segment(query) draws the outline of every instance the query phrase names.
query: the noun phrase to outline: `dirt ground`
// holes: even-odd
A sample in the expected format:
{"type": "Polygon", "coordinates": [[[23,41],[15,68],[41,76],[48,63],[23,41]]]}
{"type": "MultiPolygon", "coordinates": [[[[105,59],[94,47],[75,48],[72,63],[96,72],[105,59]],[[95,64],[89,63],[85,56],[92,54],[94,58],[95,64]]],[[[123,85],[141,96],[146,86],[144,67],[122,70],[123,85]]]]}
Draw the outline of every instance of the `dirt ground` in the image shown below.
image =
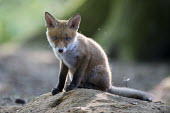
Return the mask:
{"type": "Polygon", "coordinates": [[[23,106],[16,106],[0,107],[0,112],[5,113],[56,113],[105,113],[154,113],[169,113],[170,111],[170,106],[168,106],[160,102],[148,102],[135,99],[128,98],[115,95],[97,90],[87,89],[78,89],[71,91],[67,92],[63,92],[53,96],[49,93],[44,94],[33,99],[28,103],[23,106]]]}

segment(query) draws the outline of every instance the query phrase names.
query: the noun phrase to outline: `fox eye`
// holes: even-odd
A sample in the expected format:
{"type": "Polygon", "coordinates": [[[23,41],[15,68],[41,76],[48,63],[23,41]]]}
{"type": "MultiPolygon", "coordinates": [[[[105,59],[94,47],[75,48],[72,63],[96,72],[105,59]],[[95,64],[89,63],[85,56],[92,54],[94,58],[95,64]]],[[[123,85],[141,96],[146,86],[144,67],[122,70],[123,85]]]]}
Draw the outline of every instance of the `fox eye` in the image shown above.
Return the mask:
{"type": "Polygon", "coordinates": [[[53,40],[57,40],[57,37],[55,36],[54,35],[53,40]]]}
{"type": "Polygon", "coordinates": [[[71,38],[69,37],[65,37],[66,42],[67,41],[71,40],[71,38]]]}

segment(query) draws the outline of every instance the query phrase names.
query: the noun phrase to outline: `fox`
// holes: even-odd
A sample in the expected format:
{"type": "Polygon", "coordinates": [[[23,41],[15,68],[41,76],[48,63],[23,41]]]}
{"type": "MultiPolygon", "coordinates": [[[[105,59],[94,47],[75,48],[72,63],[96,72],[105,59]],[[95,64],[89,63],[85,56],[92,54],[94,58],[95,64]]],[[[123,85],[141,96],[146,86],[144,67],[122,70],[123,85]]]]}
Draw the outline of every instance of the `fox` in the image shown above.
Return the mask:
{"type": "Polygon", "coordinates": [[[78,13],[74,15],[69,19],[67,20],[63,20],[55,19],[50,13],[46,12],[45,13],[45,25],[47,29],[46,33],[47,39],[50,45],[51,46],[55,56],[60,60],[60,64],[59,79],[58,85],[52,89],[51,93],[54,95],[58,94],[60,92],[73,90],[79,88],[87,88],[91,89],[104,91],[113,94],[125,97],[138,99],[151,102],[152,98],[145,92],[139,90],[123,87],[117,87],[112,85],[112,77],[111,68],[109,64],[108,58],[106,54],[102,48],[97,42],[90,38],[89,38],[78,32],[79,26],[80,28],[81,17],[78,13]],[[71,75],[72,79],[69,85],[65,85],[69,75],[71,75]]]}

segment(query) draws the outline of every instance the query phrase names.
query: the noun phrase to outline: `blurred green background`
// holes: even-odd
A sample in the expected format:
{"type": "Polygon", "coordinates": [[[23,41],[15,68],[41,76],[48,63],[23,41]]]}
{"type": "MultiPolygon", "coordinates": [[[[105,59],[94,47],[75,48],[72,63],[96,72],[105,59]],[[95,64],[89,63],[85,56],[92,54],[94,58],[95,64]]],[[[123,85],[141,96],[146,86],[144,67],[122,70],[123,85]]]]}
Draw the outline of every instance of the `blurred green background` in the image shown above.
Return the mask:
{"type": "Polygon", "coordinates": [[[49,45],[47,42],[45,34],[46,29],[44,25],[44,12],[46,11],[50,13],[55,17],[59,19],[67,19],[71,16],[76,13],[80,13],[82,17],[82,20],[79,32],[89,37],[91,37],[101,44],[104,49],[111,59],[115,59],[131,61],[169,61],[170,57],[170,16],[170,0],[43,0],[0,0],[0,44],[16,44],[22,47],[38,48],[43,49],[47,49],[49,45]]]}

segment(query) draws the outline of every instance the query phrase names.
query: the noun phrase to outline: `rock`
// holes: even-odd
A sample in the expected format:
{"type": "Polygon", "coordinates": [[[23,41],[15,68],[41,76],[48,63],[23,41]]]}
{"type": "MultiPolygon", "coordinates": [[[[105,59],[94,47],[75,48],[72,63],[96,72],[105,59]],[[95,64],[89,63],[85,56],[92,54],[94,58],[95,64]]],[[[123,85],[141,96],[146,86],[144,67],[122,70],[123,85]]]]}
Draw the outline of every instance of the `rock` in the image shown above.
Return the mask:
{"type": "Polygon", "coordinates": [[[20,104],[25,104],[26,103],[25,100],[18,98],[16,100],[15,98],[15,103],[20,104]]]}
{"type": "Polygon", "coordinates": [[[71,91],[60,93],[54,96],[51,95],[51,93],[47,93],[35,98],[28,103],[23,106],[17,107],[16,106],[12,107],[11,106],[7,107],[0,108],[0,112],[4,111],[10,113],[21,113],[68,113],[66,112],[75,113],[85,113],[90,112],[88,113],[95,112],[95,113],[102,112],[110,112],[115,113],[119,112],[124,113],[152,113],[169,113],[170,111],[170,106],[164,105],[166,104],[160,103],[148,102],[135,99],[128,98],[115,95],[100,91],[96,90],[88,89],[79,89],[71,91]]]}

